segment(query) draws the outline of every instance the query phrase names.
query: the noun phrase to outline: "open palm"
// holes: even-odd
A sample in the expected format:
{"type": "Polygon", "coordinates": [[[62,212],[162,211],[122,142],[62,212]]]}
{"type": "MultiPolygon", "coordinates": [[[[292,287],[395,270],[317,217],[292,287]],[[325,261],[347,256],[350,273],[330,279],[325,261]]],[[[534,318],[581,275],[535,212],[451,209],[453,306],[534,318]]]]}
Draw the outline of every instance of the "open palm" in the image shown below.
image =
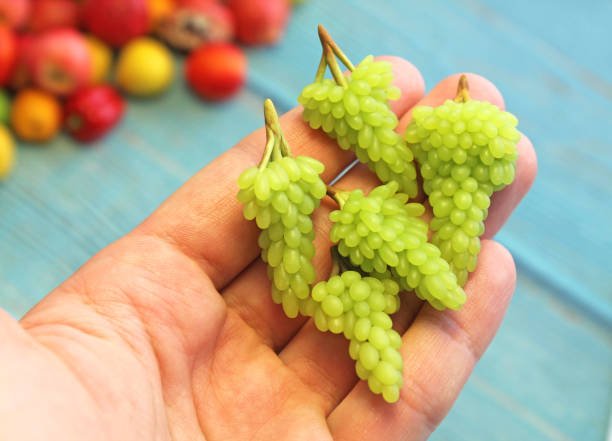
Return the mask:
{"type": "MultiPolygon", "coordinates": [[[[236,178],[242,170],[257,163],[264,147],[264,131],[259,129],[194,176],[137,229],[100,252],[17,323],[0,309],[0,439],[23,440],[318,440],[424,440],[446,414],[500,324],[514,288],[515,272],[511,256],[496,242],[484,239],[479,265],[466,286],[468,300],[461,311],[437,312],[409,293],[404,294],[401,311],[394,316],[395,328],[403,334],[404,382],[399,403],[387,404],[357,379],[344,336],[319,333],[306,318],[288,319],[271,300],[264,265],[257,257],[257,226],[244,220],[236,198],[236,178]]],[[[280,120],[293,152],[313,156],[327,165],[323,178],[329,181],[354,159],[319,132],[311,131],[300,119],[300,109],[294,109],[280,120]]],[[[404,95],[391,106],[401,119],[400,130],[408,124],[411,108],[419,102],[436,105],[454,96],[458,76],[441,81],[425,98],[422,77],[407,61],[387,56],[394,66],[395,82],[404,95]]],[[[494,197],[486,225],[486,238],[494,236],[531,185],[536,171],[535,154],[526,137],[520,142],[516,181],[494,197]]],[[[317,252],[314,261],[320,279],[330,271],[327,213],[334,207],[327,200],[315,214],[317,252]]],[[[495,86],[479,76],[468,75],[472,97],[504,106],[495,86]]],[[[360,165],[339,181],[338,188],[369,188],[377,184],[374,177],[360,165]]]]}

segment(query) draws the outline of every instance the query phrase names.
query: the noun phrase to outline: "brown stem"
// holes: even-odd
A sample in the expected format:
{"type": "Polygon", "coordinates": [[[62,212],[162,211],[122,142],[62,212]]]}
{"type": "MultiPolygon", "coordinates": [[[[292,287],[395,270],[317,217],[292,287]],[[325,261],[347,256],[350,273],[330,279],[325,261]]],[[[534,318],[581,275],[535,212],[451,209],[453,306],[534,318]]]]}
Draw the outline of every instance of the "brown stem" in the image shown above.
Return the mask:
{"type": "Polygon", "coordinates": [[[467,78],[464,73],[460,78],[458,84],[456,97],[454,99],[455,102],[460,103],[464,103],[470,101],[469,86],[467,78]]]}
{"type": "Polygon", "coordinates": [[[334,53],[347,68],[352,72],[355,68],[353,64],[331,37],[325,28],[320,24],[318,26],[318,31],[319,37],[323,46],[327,45],[331,48],[334,53]]]}
{"type": "Polygon", "coordinates": [[[341,210],[342,209],[348,197],[349,192],[337,189],[332,186],[328,185],[326,192],[327,196],[334,200],[341,210]]]}

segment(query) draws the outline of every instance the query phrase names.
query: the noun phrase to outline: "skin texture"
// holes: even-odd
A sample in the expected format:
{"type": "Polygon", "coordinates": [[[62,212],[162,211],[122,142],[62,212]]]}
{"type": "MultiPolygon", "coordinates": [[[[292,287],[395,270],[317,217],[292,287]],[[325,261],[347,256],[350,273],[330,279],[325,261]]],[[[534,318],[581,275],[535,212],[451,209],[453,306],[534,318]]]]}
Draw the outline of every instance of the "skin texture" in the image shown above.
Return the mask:
{"type": "MultiPolygon", "coordinates": [[[[287,319],[270,298],[268,281],[258,254],[256,225],[243,219],[236,197],[238,173],[259,161],[264,145],[264,131],[260,128],[195,175],[133,232],[101,251],[18,322],[0,312],[0,439],[23,440],[317,440],[425,440],[446,414],[498,328],[514,290],[515,272],[512,258],[502,246],[485,238],[478,267],[467,283],[468,301],[460,311],[437,312],[408,293],[403,295],[402,309],[393,318],[403,336],[404,384],[399,402],[389,406],[357,380],[347,349],[348,343],[341,335],[321,334],[305,318],[287,319]]],[[[350,152],[340,150],[322,133],[310,130],[301,120],[299,107],[280,118],[294,154],[308,154],[326,163],[324,178],[327,182],[354,159],[350,152]]],[[[425,98],[422,76],[407,61],[389,57],[404,97],[392,105],[405,127],[417,102],[435,104],[454,96],[458,76],[443,79],[425,98]]],[[[517,178],[511,186],[495,196],[486,225],[486,238],[494,236],[533,182],[537,166],[534,151],[526,137],[520,142],[517,178]]],[[[315,214],[317,256],[313,261],[320,277],[330,270],[327,214],[335,207],[327,199],[315,214]]],[[[472,96],[504,106],[500,92],[486,79],[469,74],[472,96]]],[[[338,188],[371,188],[377,181],[363,166],[357,166],[340,181],[338,188]]]]}

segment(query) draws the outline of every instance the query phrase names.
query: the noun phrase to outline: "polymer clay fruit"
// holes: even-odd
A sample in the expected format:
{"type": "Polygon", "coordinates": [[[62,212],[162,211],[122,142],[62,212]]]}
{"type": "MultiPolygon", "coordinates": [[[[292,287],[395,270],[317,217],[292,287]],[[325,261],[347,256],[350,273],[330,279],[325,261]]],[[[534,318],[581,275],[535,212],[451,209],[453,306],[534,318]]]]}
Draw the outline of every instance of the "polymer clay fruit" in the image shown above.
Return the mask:
{"type": "Polygon", "coordinates": [[[115,48],[122,46],[131,40],[147,33],[149,29],[149,12],[147,0],[85,0],[82,9],[82,15],[84,23],[88,30],[115,48]]]}
{"type": "Polygon", "coordinates": [[[190,54],[186,61],[185,74],[188,84],[202,97],[209,100],[221,100],[226,99],[238,92],[246,82],[247,58],[242,49],[232,43],[210,43],[202,46],[190,54]]]}
{"type": "Polygon", "coordinates": [[[154,30],[160,21],[172,14],[176,6],[175,0],[147,0],[147,4],[149,13],[149,26],[151,30],[154,30]]]}
{"type": "Polygon", "coordinates": [[[9,97],[5,91],[0,89],[0,124],[7,124],[9,120],[10,114],[11,105],[11,101],[9,97]]]}
{"type": "Polygon", "coordinates": [[[323,164],[312,158],[304,156],[293,157],[286,140],[283,135],[274,106],[270,100],[266,100],[264,107],[267,139],[265,150],[260,165],[249,168],[242,172],[238,180],[238,200],[244,204],[243,209],[244,217],[248,220],[255,220],[261,231],[258,241],[261,251],[261,259],[268,264],[267,274],[272,282],[271,295],[274,302],[282,305],[285,314],[292,318],[297,316],[300,308],[300,302],[309,298],[311,285],[315,280],[315,270],[311,262],[315,252],[313,223],[310,216],[319,205],[326,192],[326,187],[319,176],[324,168],[323,164]]]}
{"type": "Polygon", "coordinates": [[[376,394],[382,394],[385,401],[392,403],[398,401],[403,379],[402,375],[403,361],[399,349],[402,343],[401,336],[393,329],[390,315],[398,311],[400,303],[398,297],[399,287],[396,282],[389,279],[380,280],[373,277],[364,277],[357,271],[349,270],[336,274],[334,270],[328,280],[317,283],[313,288],[311,297],[307,300],[302,313],[313,318],[316,328],[323,332],[330,331],[336,334],[342,333],[350,341],[349,356],[356,361],[355,369],[359,378],[366,381],[371,391],[376,394]]]}
{"type": "Polygon", "coordinates": [[[456,277],[450,270],[449,264],[442,258],[439,248],[428,241],[428,227],[426,222],[419,218],[425,211],[424,206],[418,203],[406,203],[409,195],[397,193],[398,185],[396,181],[374,188],[366,197],[360,188],[351,192],[341,191],[333,191],[333,196],[341,208],[332,212],[329,217],[334,223],[330,233],[331,240],[338,244],[338,250],[341,255],[349,258],[352,264],[366,272],[395,279],[406,290],[414,290],[418,297],[429,302],[435,309],[459,309],[465,301],[466,295],[462,288],[458,286],[456,277]]]}
{"type": "Polygon", "coordinates": [[[85,39],[90,56],[91,64],[90,84],[99,84],[106,81],[112,64],[113,54],[109,46],[101,40],[94,36],[90,35],[85,37],[85,39]]]}
{"type": "Polygon", "coordinates": [[[13,30],[5,25],[0,24],[0,87],[4,85],[9,81],[14,69],[17,59],[18,54],[17,49],[17,38],[13,30]]]}
{"type": "Polygon", "coordinates": [[[205,43],[211,42],[230,41],[234,35],[234,18],[230,9],[225,4],[209,0],[183,0],[172,13],[163,18],[157,25],[156,34],[173,48],[184,51],[190,51],[205,43]]]}
{"type": "Polygon", "coordinates": [[[32,74],[33,56],[35,53],[34,49],[37,38],[32,34],[22,34],[17,37],[17,57],[10,77],[9,84],[12,88],[18,90],[24,88],[32,82],[32,74]]]}
{"type": "Polygon", "coordinates": [[[158,95],[169,87],[174,74],[174,61],[170,52],[161,42],[148,37],[142,37],[131,41],[121,51],[117,62],[116,73],[116,81],[120,88],[133,95],[143,97],[158,95]]]}
{"type": "Polygon", "coordinates": [[[0,0],[0,24],[4,24],[14,29],[21,29],[26,23],[30,13],[32,0],[0,0]]]}
{"type": "Polygon", "coordinates": [[[123,115],[125,108],[125,102],[123,98],[112,86],[104,84],[85,87],[73,94],[66,102],[64,109],[65,128],[76,140],[83,142],[91,142],[103,136],[119,122],[123,115]]]}
{"type": "Polygon", "coordinates": [[[414,197],[417,193],[416,169],[413,161],[414,157],[404,140],[394,130],[398,123],[397,117],[390,109],[388,100],[399,98],[401,91],[391,84],[393,77],[390,63],[382,61],[374,61],[372,56],[366,57],[359,66],[355,67],[329,36],[321,25],[319,31],[323,49],[323,53],[315,81],[303,89],[297,101],[304,106],[303,119],[314,129],[321,129],[334,139],[342,149],[354,151],[358,159],[369,167],[384,184],[393,180],[399,183],[400,191],[414,197]],[[347,77],[342,74],[336,56],[344,63],[351,73],[347,77]],[[334,79],[324,79],[326,67],[331,69],[334,79]]]}
{"type": "Polygon", "coordinates": [[[47,92],[41,90],[28,88],[21,90],[14,99],[11,111],[11,126],[18,137],[25,141],[36,142],[43,142],[48,141],[54,137],[59,131],[61,124],[61,107],[59,102],[54,96],[47,92]]]}
{"type": "Polygon", "coordinates": [[[437,245],[457,276],[460,285],[466,284],[468,273],[475,270],[480,249],[480,237],[484,232],[484,221],[488,214],[491,194],[512,183],[515,175],[517,155],[516,145],[521,135],[515,127],[518,122],[515,116],[489,103],[470,99],[466,77],[461,76],[455,101],[448,100],[439,107],[418,106],[413,111],[413,120],[407,128],[404,136],[415,153],[423,180],[423,187],[433,209],[434,218],[429,225],[435,233],[431,241],[437,245]]]}
{"type": "Polygon", "coordinates": [[[74,28],[78,28],[80,17],[79,5],[74,0],[33,0],[28,25],[28,30],[36,33],[56,28],[63,28],[67,27],[74,28]]]}
{"type": "Polygon", "coordinates": [[[31,50],[30,59],[32,80],[39,87],[56,95],[63,96],[70,94],[90,81],[92,63],[90,53],[85,38],[76,30],[68,28],[52,29],[41,34],[35,41],[31,50]]]}
{"type": "Polygon", "coordinates": [[[14,167],[16,152],[15,143],[8,129],[4,125],[0,125],[0,181],[4,180],[10,173],[14,167]]]}
{"type": "Polygon", "coordinates": [[[243,43],[249,45],[269,45],[277,43],[282,37],[284,33],[291,12],[291,8],[288,0],[229,0],[228,4],[233,12],[236,22],[236,36],[243,43]]]}

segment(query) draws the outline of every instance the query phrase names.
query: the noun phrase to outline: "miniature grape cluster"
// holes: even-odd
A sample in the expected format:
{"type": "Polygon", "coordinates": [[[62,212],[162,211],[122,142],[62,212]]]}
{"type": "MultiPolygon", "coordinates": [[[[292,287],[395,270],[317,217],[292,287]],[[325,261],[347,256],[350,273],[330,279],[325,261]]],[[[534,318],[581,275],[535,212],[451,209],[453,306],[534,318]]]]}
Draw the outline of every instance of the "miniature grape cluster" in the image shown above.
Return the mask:
{"type": "Polygon", "coordinates": [[[304,88],[298,99],[304,107],[303,118],[314,129],[321,129],[337,142],[342,149],[354,151],[358,159],[374,171],[382,182],[397,181],[403,192],[413,197],[418,191],[413,153],[407,146],[405,141],[394,130],[398,123],[397,117],[390,108],[388,100],[400,98],[400,91],[390,83],[393,79],[391,63],[384,61],[374,61],[372,56],[367,56],[352,72],[346,79],[346,85],[341,85],[332,79],[319,79],[304,88]]]}
{"type": "Polygon", "coordinates": [[[520,134],[516,128],[517,120],[514,116],[487,102],[475,101],[469,99],[465,102],[447,101],[439,107],[418,106],[414,109],[412,122],[406,129],[405,138],[415,153],[423,180],[423,187],[433,209],[434,218],[430,225],[435,233],[431,241],[440,247],[443,258],[448,261],[462,287],[466,282],[469,272],[474,271],[481,246],[480,239],[485,229],[484,225],[493,192],[501,189],[512,182],[515,176],[517,153],[516,143],[520,140],[520,134]]]}
{"type": "Polygon", "coordinates": [[[309,156],[292,157],[273,105],[268,99],[264,106],[267,140],[263,158],[258,166],[249,168],[240,175],[238,198],[242,203],[245,218],[256,222],[261,231],[258,242],[271,284],[271,297],[291,319],[299,314],[312,319],[318,330],[343,335],[349,342],[349,355],[354,360],[356,375],[387,402],[398,401],[403,380],[402,375],[401,337],[393,328],[391,315],[399,311],[399,289],[411,291],[437,309],[459,309],[467,299],[463,289],[469,273],[476,268],[480,242],[492,194],[513,182],[516,170],[517,144],[520,138],[515,117],[489,103],[470,100],[465,76],[460,79],[457,97],[435,108],[418,105],[413,111],[413,119],[402,137],[395,132],[399,120],[390,109],[389,100],[400,98],[400,91],[394,86],[390,63],[366,57],[356,68],[321,26],[319,30],[323,53],[315,81],[303,89],[298,100],[304,107],[303,118],[313,129],[322,129],[345,150],[351,150],[384,182],[366,196],[361,189],[346,191],[326,186],[320,177],[325,165],[309,156]],[[312,214],[327,193],[340,207],[330,213],[333,267],[330,276],[313,286],[317,276],[311,260],[315,254],[312,214]],[[425,211],[423,204],[408,201],[418,194],[415,158],[418,163],[433,217],[429,224],[421,218],[425,211]],[[337,58],[351,71],[346,77],[340,70],[337,58]],[[334,79],[323,78],[328,66],[334,79]],[[434,234],[429,240],[430,227],[434,234]]]}
{"type": "Polygon", "coordinates": [[[324,171],[324,164],[307,156],[290,157],[285,147],[284,157],[281,150],[282,140],[280,132],[269,134],[273,141],[267,158],[257,167],[248,168],[239,176],[238,183],[239,187],[238,200],[244,204],[243,211],[244,217],[249,220],[255,220],[261,231],[258,241],[261,251],[262,260],[268,264],[268,276],[272,282],[271,296],[274,302],[281,304],[286,315],[293,318],[298,314],[300,301],[309,297],[311,284],[315,281],[316,274],[311,260],[315,253],[313,224],[310,216],[326,193],[326,186],[319,176],[324,171]]]}
{"type": "Polygon", "coordinates": [[[331,212],[330,218],[334,223],[330,235],[333,242],[338,242],[339,254],[349,258],[352,264],[358,266],[367,273],[377,273],[384,277],[387,272],[406,290],[414,290],[418,297],[427,301],[434,307],[439,310],[446,308],[457,309],[461,307],[466,298],[464,291],[457,283],[456,277],[450,270],[449,264],[441,257],[441,253],[437,246],[428,242],[428,224],[417,216],[424,214],[424,206],[418,203],[407,203],[408,195],[397,193],[398,185],[393,181],[375,188],[367,197],[360,189],[349,192],[337,192],[335,196],[340,203],[341,209],[331,212]]]}

